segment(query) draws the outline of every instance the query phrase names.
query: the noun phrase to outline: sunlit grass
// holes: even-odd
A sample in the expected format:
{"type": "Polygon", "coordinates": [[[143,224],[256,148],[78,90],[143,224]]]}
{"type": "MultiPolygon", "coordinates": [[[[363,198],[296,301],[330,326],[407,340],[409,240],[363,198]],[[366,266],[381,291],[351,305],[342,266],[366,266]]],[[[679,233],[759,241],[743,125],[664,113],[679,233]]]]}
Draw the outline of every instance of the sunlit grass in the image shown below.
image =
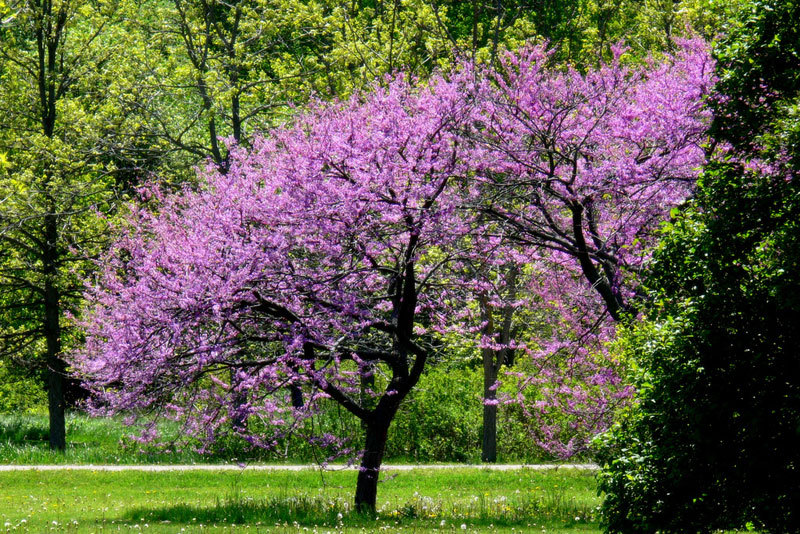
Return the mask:
{"type": "MultiPolygon", "coordinates": [[[[154,464],[235,463],[240,460],[277,462],[284,460],[280,455],[261,450],[245,450],[243,441],[234,447],[222,444],[215,450],[202,455],[191,445],[180,448],[160,447],[146,447],[131,439],[134,430],[124,425],[119,418],[96,418],[81,414],[71,413],[66,416],[67,448],[65,452],[54,452],[48,448],[48,421],[45,415],[18,415],[0,414],[0,464],[154,464]]],[[[167,442],[180,435],[180,427],[175,423],[165,421],[160,423],[161,440],[167,442]]]]}
{"type": "Polygon", "coordinates": [[[591,473],[565,470],[553,471],[419,470],[389,473],[379,487],[377,517],[366,517],[353,511],[352,502],[356,473],[351,471],[325,472],[173,472],[33,471],[0,473],[0,532],[91,532],[143,530],[174,533],[195,531],[306,532],[368,532],[383,530],[414,532],[454,531],[466,532],[597,532],[595,512],[599,502],[591,473]]]}

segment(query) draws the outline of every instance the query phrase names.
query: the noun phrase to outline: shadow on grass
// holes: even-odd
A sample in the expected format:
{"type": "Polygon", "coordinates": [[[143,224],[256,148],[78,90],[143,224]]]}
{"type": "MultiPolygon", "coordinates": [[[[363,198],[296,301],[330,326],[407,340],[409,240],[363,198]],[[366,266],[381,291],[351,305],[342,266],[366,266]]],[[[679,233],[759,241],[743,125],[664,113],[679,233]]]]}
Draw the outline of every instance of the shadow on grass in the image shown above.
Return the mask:
{"type": "Polygon", "coordinates": [[[282,496],[257,499],[235,495],[217,501],[212,505],[178,503],[166,506],[149,506],[131,510],[121,519],[135,523],[144,521],[175,523],[289,525],[333,527],[373,527],[379,522],[434,527],[442,522],[483,526],[527,527],[531,524],[596,528],[594,512],[591,508],[561,499],[522,499],[509,502],[477,497],[468,502],[442,502],[421,496],[395,506],[381,506],[375,516],[361,514],[354,510],[350,502],[343,499],[302,495],[290,497],[282,496]]]}
{"type": "Polygon", "coordinates": [[[336,526],[346,517],[348,526],[369,525],[373,521],[373,517],[362,515],[352,510],[348,502],[338,499],[326,499],[302,495],[294,497],[278,497],[259,499],[244,497],[231,497],[220,499],[213,505],[178,503],[166,506],[146,507],[130,510],[123,519],[130,522],[155,521],[178,523],[232,523],[239,524],[296,522],[300,524],[336,526]]]}

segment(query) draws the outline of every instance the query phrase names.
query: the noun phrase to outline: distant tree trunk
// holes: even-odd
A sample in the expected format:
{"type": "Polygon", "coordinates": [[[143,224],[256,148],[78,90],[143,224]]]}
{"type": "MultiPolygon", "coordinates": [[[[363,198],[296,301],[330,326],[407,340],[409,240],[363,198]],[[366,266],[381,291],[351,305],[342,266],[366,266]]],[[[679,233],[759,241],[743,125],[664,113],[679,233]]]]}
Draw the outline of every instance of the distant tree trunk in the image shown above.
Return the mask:
{"type": "Polygon", "coordinates": [[[377,422],[373,421],[366,424],[366,441],[358,475],[355,497],[355,507],[358,512],[374,514],[376,508],[377,488],[380,468],[384,456],[388,434],[389,423],[393,417],[386,417],[377,422]]]}
{"type": "Polygon", "coordinates": [[[507,294],[508,303],[502,308],[502,321],[499,332],[496,331],[490,304],[486,295],[482,295],[479,300],[481,319],[484,324],[483,333],[484,337],[501,343],[503,347],[498,350],[487,347],[481,348],[484,372],[483,389],[483,417],[481,461],[493,463],[497,461],[497,406],[496,402],[497,396],[495,387],[501,367],[509,362],[512,357],[512,352],[507,346],[511,339],[514,308],[513,302],[516,298],[517,292],[516,283],[519,272],[516,267],[512,267],[506,274],[507,294]]]}
{"type": "Polygon", "coordinates": [[[291,399],[292,408],[299,409],[304,407],[304,401],[302,389],[298,386],[294,384],[289,386],[291,399]]]}
{"type": "Polygon", "coordinates": [[[233,393],[231,405],[231,415],[230,413],[232,427],[236,431],[245,431],[247,427],[247,416],[244,412],[243,408],[247,401],[247,394],[241,390],[237,391],[238,383],[237,372],[235,368],[231,368],[229,372],[230,384],[230,388],[233,393]]]}
{"type": "Polygon", "coordinates": [[[483,411],[482,448],[482,461],[493,463],[497,461],[497,406],[493,401],[497,399],[496,391],[493,387],[497,380],[498,369],[495,364],[495,351],[489,348],[483,348],[482,352],[484,372],[483,389],[483,396],[484,400],[483,411]]]}

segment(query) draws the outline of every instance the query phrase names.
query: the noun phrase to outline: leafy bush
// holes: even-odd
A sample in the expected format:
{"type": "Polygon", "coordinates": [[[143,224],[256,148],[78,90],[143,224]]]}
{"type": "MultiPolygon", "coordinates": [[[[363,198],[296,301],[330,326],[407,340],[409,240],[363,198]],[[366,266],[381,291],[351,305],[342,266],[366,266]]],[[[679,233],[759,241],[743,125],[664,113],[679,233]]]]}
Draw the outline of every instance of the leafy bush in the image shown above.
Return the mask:
{"type": "Polygon", "coordinates": [[[608,532],[708,532],[716,528],[754,528],[769,532],[800,532],[800,262],[800,62],[800,2],[783,0],[751,0],[731,35],[717,49],[720,88],[726,95],[718,100],[713,130],[716,139],[730,144],[726,156],[707,166],[693,209],[670,228],[648,276],[651,294],[646,321],[628,333],[629,350],[638,360],[639,407],[604,438],[600,489],[608,494],[603,507],[608,532]]]}
{"type": "Polygon", "coordinates": [[[708,170],[697,200],[705,210],[677,222],[668,235],[649,276],[653,296],[648,320],[628,333],[627,341],[640,366],[636,378],[640,394],[640,406],[605,438],[600,488],[608,495],[603,506],[608,532],[705,532],[718,529],[740,528],[749,523],[771,532],[800,532],[800,473],[800,221],[800,182],[748,172],[734,165],[722,165],[708,170]]]}
{"type": "Polygon", "coordinates": [[[399,457],[421,462],[477,462],[480,455],[482,405],[481,401],[482,375],[476,370],[467,368],[458,370],[437,368],[426,374],[420,382],[418,389],[409,396],[390,430],[386,457],[399,457]]]}

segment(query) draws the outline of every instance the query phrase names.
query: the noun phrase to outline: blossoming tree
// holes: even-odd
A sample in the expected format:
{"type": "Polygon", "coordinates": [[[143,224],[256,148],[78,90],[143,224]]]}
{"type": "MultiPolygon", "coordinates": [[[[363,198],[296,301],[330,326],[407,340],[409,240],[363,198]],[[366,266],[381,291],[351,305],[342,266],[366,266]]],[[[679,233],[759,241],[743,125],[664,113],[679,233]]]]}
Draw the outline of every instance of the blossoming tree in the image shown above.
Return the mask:
{"type": "MultiPolygon", "coordinates": [[[[355,498],[357,508],[374,511],[378,477],[389,426],[401,402],[418,381],[434,347],[426,332],[444,318],[445,264],[462,249],[461,189],[452,182],[463,173],[454,131],[467,110],[452,85],[441,83],[433,90],[415,90],[401,79],[363,99],[313,110],[294,124],[258,141],[250,153],[237,152],[226,175],[206,170],[202,188],[165,199],[157,216],[140,209],[130,217],[126,235],[116,243],[99,283],[88,295],[92,304],[84,319],[88,335],[86,349],[74,358],[74,364],[96,395],[96,406],[107,410],[133,412],[155,409],[187,421],[187,431],[209,441],[230,425],[256,445],[269,447],[276,430],[310,417],[321,397],[331,398],[364,422],[366,436],[355,498]],[[290,386],[303,390],[306,402],[291,401],[290,386]],[[371,391],[364,397],[362,377],[376,375],[371,391]]],[[[334,441],[334,436],[320,436],[322,442],[334,441]]]]}
{"type": "MultiPolygon", "coordinates": [[[[537,443],[564,457],[584,449],[589,438],[608,425],[613,406],[631,393],[619,385],[619,378],[605,351],[617,323],[632,314],[631,300],[637,289],[637,277],[656,238],[658,225],[689,196],[705,159],[706,132],[711,116],[704,102],[714,83],[713,62],[703,41],[686,41],[674,55],[626,67],[621,61],[622,49],[616,50],[615,60],[588,72],[555,68],[546,49],[537,45],[503,57],[499,68],[481,71],[473,90],[476,98],[471,165],[476,171],[483,192],[477,210],[504,227],[505,236],[530,250],[530,259],[544,275],[528,285],[534,299],[549,309],[550,335],[527,346],[538,371],[522,378],[523,385],[537,385],[539,392],[535,405],[527,407],[526,414],[537,420],[537,443]],[[553,410],[571,416],[571,429],[559,436],[563,426],[547,424],[553,410]]],[[[494,307],[505,323],[510,323],[508,305],[494,307]]],[[[502,361],[502,350],[495,352],[494,372],[502,361]]],[[[502,330],[491,342],[502,341],[502,330]]],[[[493,357],[491,351],[484,351],[484,359],[493,357]]]]}
{"type": "MultiPolygon", "coordinates": [[[[660,201],[661,175],[689,180],[696,161],[697,131],[681,133],[700,94],[686,77],[685,111],[666,116],[663,136],[635,137],[640,126],[657,118],[636,99],[653,96],[643,88],[675,70],[671,66],[630,72],[615,64],[590,75],[545,73],[542,51],[509,57],[521,78],[499,77],[470,94],[467,77],[437,78],[421,89],[402,77],[367,95],[329,106],[320,104],[288,126],[254,142],[251,151],[233,150],[228,173],[205,170],[198,188],[162,199],[156,215],[144,208],[133,209],[95,287],[88,292],[89,305],[82,319],[87,333],[86,347],[71,360],[94,394],[97,410],[137,414],[155,411],[185,421],[185,431],[209,442],[230,428],[257,446],[270,447],[277,436],[314,414],[322,398],[334,400],[364,423],[365,435],[355,499],[358,509],[374,511],[378,476],[392,419],[449,331],[467,331],[460,322],[467,298],[478,299],[487,324],[493,307],[518,305],[531,299],[492,296],[491,269],[552,259],[558,253],[595,268],[621,249],[597,245],[601,229],[616,239],[623,198],[642,204],[660,201]],[[521,130],[515,108],[565,131],[553,149],[530,148],[543,136],[521,130]],[[632,174],[641,184],[615,188],[613,174],[636,160],[632,174]],[[555,226],[547,240],[528,221],[552,220],[555,226]],[[617,137],[590,139],[586,129],[612,131],[617,137]],[[534,113],[512,99],[529,94],[524,104],[548,108],[534,113]],[[544,192],[563,203],[559,206],[540,202],[544,192]],[[603,220],[585,216],[607,206],[603,220]],[[628,153],[640,142],[638,160],[628,153]],[[478,131],[482,137],[466,136],[464,131],[478,131]],[[590,190],[596,199],[583,202],[590,190]],[[550,174],[538,173],[548,163],[550,174]]],[[[492,350],[527,349],[511,339],[493,340],[484,324],[484,345],[492,350]]],[[[601,390],[614,381],[599,379],[607,372],[600,366],[582,377],[601,390]]],[[[322,443],[335,443],[335,436],[315,436],[322,443]]],[[[607,275],[612,297],[617,278],[607,275]]],[[[600,402],[584,395],[585,405],[600,402]]]]}

